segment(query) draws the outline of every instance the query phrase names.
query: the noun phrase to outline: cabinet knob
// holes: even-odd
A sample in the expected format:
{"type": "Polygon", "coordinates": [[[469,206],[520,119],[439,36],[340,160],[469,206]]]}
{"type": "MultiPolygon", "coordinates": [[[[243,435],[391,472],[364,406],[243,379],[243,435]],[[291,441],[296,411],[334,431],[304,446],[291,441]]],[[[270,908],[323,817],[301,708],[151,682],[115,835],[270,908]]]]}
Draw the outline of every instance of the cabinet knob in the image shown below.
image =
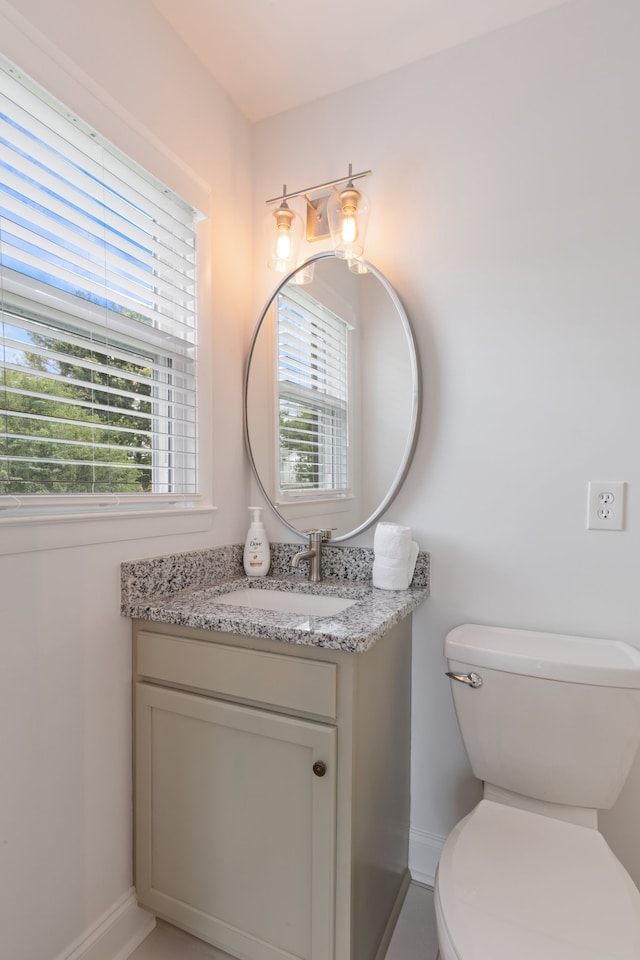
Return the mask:
{"type": "Polygon", "coordinates": [[[313,765],[313,773],[318,777],[322,777],[326,774],[327,768],[325,763],[321,761],[316,761],[313,765]]]}

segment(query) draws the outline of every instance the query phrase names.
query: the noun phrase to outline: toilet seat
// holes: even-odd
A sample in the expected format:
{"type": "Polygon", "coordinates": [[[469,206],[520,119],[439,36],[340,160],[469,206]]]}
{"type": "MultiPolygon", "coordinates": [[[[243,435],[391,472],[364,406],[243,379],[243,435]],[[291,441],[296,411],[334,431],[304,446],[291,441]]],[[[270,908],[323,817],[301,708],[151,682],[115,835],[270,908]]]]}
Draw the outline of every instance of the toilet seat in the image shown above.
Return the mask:
{"type": "Polygon", "coordinates": [[[470,815],[456,826],[444,844],[437,875],[435,897],[442,960],[627,960],[640,958],[640,892],[597,830],[483,799],[470,815]]]}

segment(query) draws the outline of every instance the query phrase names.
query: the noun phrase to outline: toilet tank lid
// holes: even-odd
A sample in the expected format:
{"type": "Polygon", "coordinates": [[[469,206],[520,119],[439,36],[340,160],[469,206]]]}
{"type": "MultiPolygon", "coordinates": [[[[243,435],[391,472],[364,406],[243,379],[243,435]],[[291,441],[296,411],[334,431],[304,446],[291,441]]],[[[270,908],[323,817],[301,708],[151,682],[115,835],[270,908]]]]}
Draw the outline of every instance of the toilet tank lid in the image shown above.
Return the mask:
{"type": "Polygon", "coordinates": [[[445,639],[445,655],[448,660],[459,661],[472,666],[489,668],[517,674],[561,681],[613,687],[640,688],[640,650],[620,641],[561,635],[524,630],[473,624],[464,624],[451,630],[445,639]]]}

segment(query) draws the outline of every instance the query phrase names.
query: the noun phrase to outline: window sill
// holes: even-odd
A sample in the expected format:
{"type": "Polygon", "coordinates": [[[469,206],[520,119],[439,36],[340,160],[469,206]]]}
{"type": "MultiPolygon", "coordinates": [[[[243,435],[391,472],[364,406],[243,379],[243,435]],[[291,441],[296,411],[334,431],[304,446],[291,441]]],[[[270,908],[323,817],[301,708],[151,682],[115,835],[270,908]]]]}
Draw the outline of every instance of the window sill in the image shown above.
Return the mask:
{"type": "Polygon", "coordinates": [[[324,497],[303,499],[277,499],[276,504],[278,510],[285,512],[288,519],[305,516],[311,511],[338,514],[344,513],[353,509],[355,500],[353,496],[337,498],[328,498],[324,497]]]}
{"type": "Polygon", "coordinates": [[[132,511],[80,512],[73,514],[0,517],[0,555],[5,555],[131,540],[206,532],[211,529],[215,507],[200,507],[152,509],[132,511]]]}

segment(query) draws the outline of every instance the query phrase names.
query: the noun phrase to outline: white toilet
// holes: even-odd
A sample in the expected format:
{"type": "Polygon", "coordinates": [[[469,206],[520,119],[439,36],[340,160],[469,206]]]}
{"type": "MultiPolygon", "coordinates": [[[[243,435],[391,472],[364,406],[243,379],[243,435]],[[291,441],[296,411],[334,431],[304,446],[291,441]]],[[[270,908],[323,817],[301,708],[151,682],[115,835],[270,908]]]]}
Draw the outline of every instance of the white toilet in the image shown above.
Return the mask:
{"type": "Polygon", "coordinates": [[[597,809],[612,807],[626,779],[640,740],[640,652],[624,643],[465,624],[449,632],[445,644],[454,703],[465,747],[475,776],[483,781],[483,800],[453,830],[444,845],[434,886],[440,960],[640,960],[640,893],[597,829],[597,809]]]}

